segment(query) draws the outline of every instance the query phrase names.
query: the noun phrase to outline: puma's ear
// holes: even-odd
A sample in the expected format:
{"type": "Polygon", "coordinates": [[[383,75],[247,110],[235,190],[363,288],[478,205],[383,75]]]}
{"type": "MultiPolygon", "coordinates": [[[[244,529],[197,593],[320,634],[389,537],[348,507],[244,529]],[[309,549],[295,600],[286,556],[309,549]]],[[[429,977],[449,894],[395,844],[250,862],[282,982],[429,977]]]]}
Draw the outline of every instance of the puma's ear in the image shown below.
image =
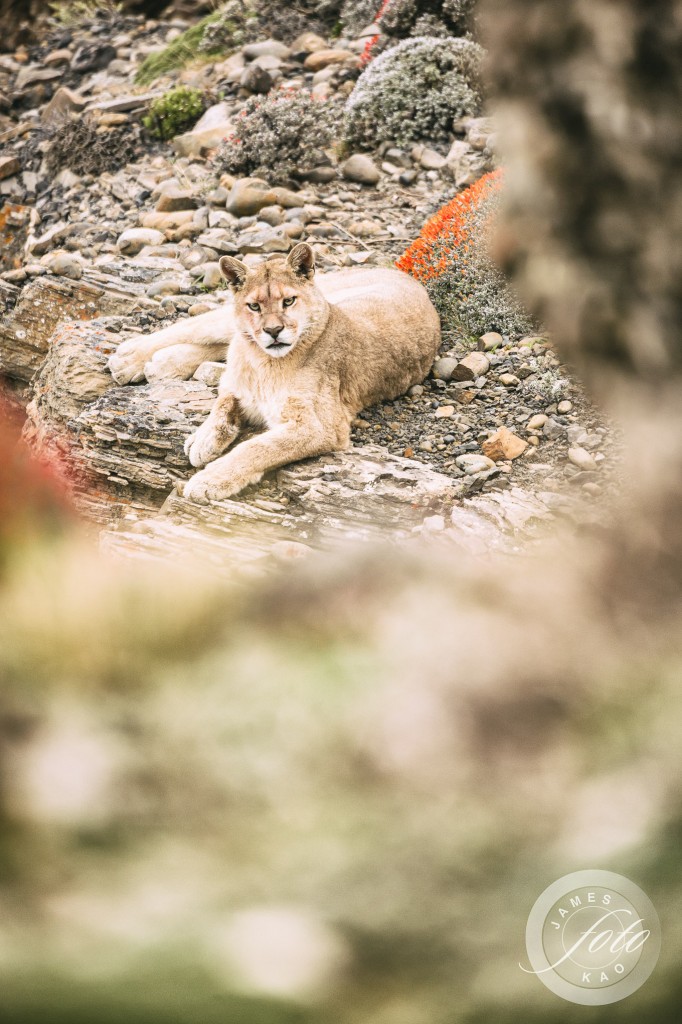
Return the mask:
{"type": "Polygon", "coordinates": [[[313,278],[315,267],[315,259],[313,250],[309,244],[303,242],[296,245],[288,256],[287,263],[296,275],[309,279],[313,278]]]}
{"type": "Polygon", "coordinates": [[[246,265],[240,261],[230,256],[223,256],[219,261],[219,268],[224,278],[233,289],[238,290],[242,288],[246,279],[248,273],[248,269],[246,265]]]}

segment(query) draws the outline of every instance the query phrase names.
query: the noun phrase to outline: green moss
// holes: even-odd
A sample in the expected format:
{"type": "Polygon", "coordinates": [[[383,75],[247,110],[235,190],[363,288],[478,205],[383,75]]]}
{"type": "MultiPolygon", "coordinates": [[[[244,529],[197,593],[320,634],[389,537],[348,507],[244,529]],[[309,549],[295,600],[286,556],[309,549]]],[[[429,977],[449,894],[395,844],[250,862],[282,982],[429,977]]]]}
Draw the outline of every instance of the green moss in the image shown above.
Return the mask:
{"type": "Polygon", "coordinates": [[[152,104],[147,116],[143,118],[143,124],[152,136],[165,140],[170,139],[193,125],[203,112],[204,108],[204,99],[201,90],[185,87],[179,87],[171,90],[152,104]]]}
{"type": "Polygon", "coordinates": [[[200,56],[205,57],[216,56],[223,52],[220,48],[214,51],[206,51],[200,49],[206,29],[221,19],[222,11],[215,11],[188,29],[159,53],[152,54],[146,58],[138,70],[135,79],[136,83],[140,85],[148,85],[160,76],[181,68],[191,61],[196,59],[200,56]]]}

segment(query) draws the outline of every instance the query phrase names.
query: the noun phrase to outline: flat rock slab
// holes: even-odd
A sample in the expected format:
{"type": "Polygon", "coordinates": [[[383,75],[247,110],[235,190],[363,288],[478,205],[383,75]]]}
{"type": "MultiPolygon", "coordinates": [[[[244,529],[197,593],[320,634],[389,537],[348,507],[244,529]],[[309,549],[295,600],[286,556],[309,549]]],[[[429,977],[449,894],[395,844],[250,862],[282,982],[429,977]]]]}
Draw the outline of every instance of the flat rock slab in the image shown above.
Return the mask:
{"type": "Polygon", "coordinates": [[[53,332],[61,321],[87,321],[99,316],[129,313],[135,308],[140,298],[129,288],[119,288],[113,279],[107,284],[84,277],[77,281],[49,276],[35,278],[21,292],[14,309],[0,319],[0,371],[13,379],[28,383],[43,366],[53,332]]]}
{"type": "Polygon", "coordinates": [[[35,451],[63,462],[76,483],[76,500],[89,517],[105,523],[117,518],[132,504],[141,509],[156,510],[178,480],[187,478],[193,472],[183,451],[184,440],[206,418],[217,393],[216,388],[200,381],[166,381],[140,386],[117,387],[106,368],[107,359],[120,343],[122,335],[107,329],[107,318],[96,322],[62,323],[52,334],[47,355],[33,385],[33,397],[28,407],[25,437],[35,451]]]}
{"type": "Polygon", "coordinates": [[[308,548],[323,549],[352,541],[405,538],[430,514],[449,504],[452,494],[452,480],[415,461],[393,456],[380,446],[369,446],[315,458],[284,468],[238,498],[202,506],[172,493],[157,516],[103,532],[102,542],[105,549],[126,557],[190,561],[198,568],[227,572],[236,565],[263,567],[273,558],[297,556],[308,548]]]}
{"type": "Polygon", "coordinates": [[[180,562],[198,571],[226,575],[237,570],[248,574],[266,572],[274,562],[299,558],[311,550],[328,550],[349,542],[383,541],[404,543],[412,537],[450,543],[481,558],[520,550],[519,540],[532,537],[532,527],[553,520],[553,513],[542,500],[518,488],[457,502],[453,494],[453,480],[418,462],[393,456],[381,446],[372,445],[301,462],[281,470],[235,499],[201,506],[172,493],[156,516],[123,522],[101,534],[102,548],[123,558],[180,562]],[[443,528],[434,535],[429,524],[440,519],[443,528]]]}

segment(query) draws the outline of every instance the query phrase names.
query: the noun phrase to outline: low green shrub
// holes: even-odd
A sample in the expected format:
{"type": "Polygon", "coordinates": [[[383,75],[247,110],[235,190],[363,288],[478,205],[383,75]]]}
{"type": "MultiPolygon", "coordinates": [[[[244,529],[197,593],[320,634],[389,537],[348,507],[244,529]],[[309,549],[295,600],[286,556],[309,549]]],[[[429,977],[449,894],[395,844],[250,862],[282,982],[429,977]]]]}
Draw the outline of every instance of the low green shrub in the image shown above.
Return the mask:
{"type": "Polygon", "coordinates": [[[201,49],[208,30],[222,19],[223,13],[221,9],[214,11],[189,28],[159,53],[151,53],[141,62],[134,79],[137,85],[149,85],[163,75],[167,75],[184,67],[191,60],[196,60],[200,57],[217,56],[225,50],[226,44],[222,41],[212,50],[201,49]]]}
{"type": "Polygon", "coordinates": [[[149,113],[143,118],[143,123],[148,132],[152,135],[163,140],[168,140],[191,127],[201,115],[204,109],[204,98],[201,90],[185,87],[179,87],[171,90],[163,96],[153,102],[149,109],[149,113]]]}

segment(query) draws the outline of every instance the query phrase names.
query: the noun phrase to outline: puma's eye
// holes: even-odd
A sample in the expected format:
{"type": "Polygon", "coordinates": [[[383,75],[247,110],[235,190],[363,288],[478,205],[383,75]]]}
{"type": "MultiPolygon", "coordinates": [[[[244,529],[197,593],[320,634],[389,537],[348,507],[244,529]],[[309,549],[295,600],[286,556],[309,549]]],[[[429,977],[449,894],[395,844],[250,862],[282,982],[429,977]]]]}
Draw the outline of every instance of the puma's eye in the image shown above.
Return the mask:
{"type": "Polygon", "coordinates": [[[293,305],[296,301],[297,296],[292,296],[285,298],[283,301],[283,306],[285,307],[289,307],[293,305]]]}
{"type": "Polygon", "coordinates": [[[257,303],[247,303],[248,307],[251,311],[256,312],[260,312],[260,305],[257,303]]]}

